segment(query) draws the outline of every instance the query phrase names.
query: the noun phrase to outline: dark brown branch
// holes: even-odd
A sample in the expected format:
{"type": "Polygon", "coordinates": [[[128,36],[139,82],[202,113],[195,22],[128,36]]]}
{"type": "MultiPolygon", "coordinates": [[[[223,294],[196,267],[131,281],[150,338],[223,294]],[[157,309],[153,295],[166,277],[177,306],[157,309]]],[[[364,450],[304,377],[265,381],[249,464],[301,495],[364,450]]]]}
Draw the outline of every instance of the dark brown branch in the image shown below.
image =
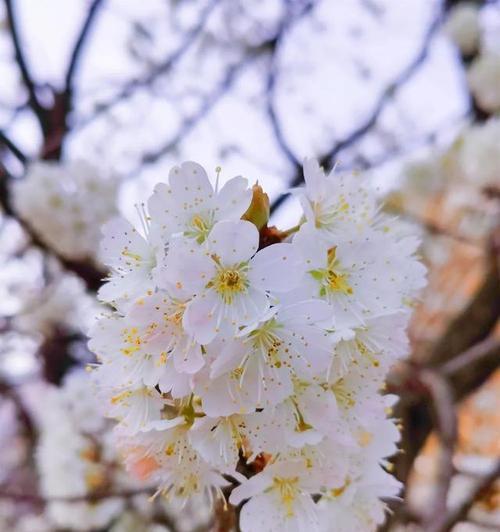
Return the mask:
{"type": "Polygon", "coordinates": [[[438,452],[437,471],[437,476],[435,480],[433,502],[429,513],[426,517],[426,531],[431,532],[438,532],[436,525],[445,513],[447,506],[447,498],[452,478],[454,473],[453,456],[457,438],[457,422],[454,402],[451,388],[447,381],[436,372],[428,370],[422,370],[418,378],[426,388],[432,401],[432,408],[435,431],[440,444],[438,452]]]}
{"type": "Polygon", "coordinates": [[[500,478],[500,460],[498,460],[492,470],[479,481],[467,498],[463,500],[461,504],[456,508],[448,513],[439,525],[439,526],[435,528],[435,532],[450,532],[456,524],[466,519],[469,512],[473,505],[492,484],[500,478]]]}
{"type": "Polygon", "coordinates": [[[14,143],[4,132],[0,130],[0,145],[3,144],[22,164],[26,164],[27,160],[26,156],[14,143]]]}
{"type": "MultiPolygon", "coordinates": [[[[379,97],[372,112],[364,122],[343,139],[337,141],[331,149],[319,158],[320,165],[324,167],[329,168],[331,164],[342,151],[355,144],[361,139],[374,127],[382,113],[397,91],[408,82],[424,63],[427,58],[431,43],[433,38],[440,26],[442,17],[440,13],[434,20],[426,33],[421,47],[418,53],[399,75],[385,89],[379,97]]],[[[300,167],[290,184],[291,188],[301,185],[303,181],[302,169],[300,167]]],[[[271,212],[275,212],[285,200],[288,194],[285,194],[278,197],[273,203],[271,207],[271,212]]]]}
{"type": "Polygon", "coordinates": [[[12,401],[16,409],[18,418],[23,428],[24,434],[31,444],[34,444],[36,437],[36,431],[34,423],[28,410],[25,406],[15,387],[12,386],[0,379],[0,393],[12,401]]]}
{"type": "Polygon", "coordinates": [[[121,498],[128,499],[140,495],[153,495],[153,491],[149,488],[140,488],[121,491],[106,491],[104,492],[79,496],[61,497],[43,497],[39,495],[0,489],[0,499],[6,499],[18,502],[25,502],[40,505],[45,505],[51,502],[64,502],[68,503],[83,502],[87,502],[91,503],[111,498],[121,498]]]}
{"type": "Polygon", "coordinates": [[[293,25],[311,10],[314,6],[314,1],[309,1],[303,5],[298,13],[293,14],[291,7],[285,15],[280,28],[275,39],[269,43],[269,49],[271,54],[266,87],[266,109],[268,114],[275,138],[281,150],[294,168],[295,173],[301,172],[301,164],[286,142],[279,118],[276,111],[275,104],[275,92],[277,77],[277,56],[283,39],[289,29],[293,25]]]}
{"type": "Polygon", "coordinates": [[[46,131],[46,111],[39,102],[36,92],[36,88],[30,72],[28,68],[22,47],[15,14],[15,9],[12,0],[4,0],[6,9],[7,19],[9,27],[9,32],[14,49],[16,62],[20,70],[22,79],[28,93],[29,99],[29,105],[37,117],[41,127],[44,132],[46,131]]]}
{"type": "Polygon", "coordinates": [[[427,358],[427,363],[434,367],[441,365],[452,359],[487,337],[500,316],[500,277],[498,267],[499,250],[496,243],[500,237],[500,227],[492,232],[490,239],[490,247],[487,260],[485,277],[477,292],[462,312],[451,322],[446,331],[430,352],[427,358]]]}
{"type": "MultiPolygon", "coordinates": [[[[396,477],[405,484],[415,459],[418,455],[426,439],[434,427],[431,409],[424,395],[424,389],[418,376],[422,369],[418,366],[408,364],[395,369],[389,376],[387,386],[389,392],[399,394],[402,398],[395,411],[395,416],[402,421],[402,439],[401,447],[405,451],[394,458],[396,477]]],[[[492,339],[477,345],[456,357],[458,363],[450,362],[437,369],[443,376],[447,377],[454,403],[466,397],[484,383],[500,365],[500,346],[498,340],[492,339]]]]}
{"type": "MultiPolygon", "coordinates": [[[[483,282],[467,306],[452,321],[443,335],[430,350],[427,356],[423,357],[422,364],[427,367],[445,371],[452,386],[454,400],[457,401],[470,393],[483,383],[498,366],[498,348],[496,344],[483,344],[474,348],[472,346],[478,344],[490,335],[498,320],[500,313],[500,280],[498,268],[499,245],[498,247],[499,229],[492,232],[490,248],[486,258],[485,273],[483,282]],[[454,368],[450,361],[455,358],[469,361],[458,363],[454,368]]],[[[413,464],[433,426],[431,414],[427,402],[415,393],[414,376],[415,369],[410,366],[408,370],[391,376],[390,385],[394,384],[402,393],[402,398],[396,410],[396,416],[400,418],[403,424],[401,445],[405,452],[394,458],[396,477],[405,484],[413,464]]]]}
{"type": "Polygon", "coordinates": [[[68,109],[71,109],[72,105],[72,97],[74,90],[74,78],[77,71],[84,47],[99,10],[102,6],[104,0],[93,0],[93,1],[89,8],[72,52],[65,77],[65,89],[67,100],[68,109]]]}
{"type": "Polygon", "coordinates": [[[494,371],[500,364],[500,340],[494,337],[490,337],[473,346],[461,354],[450,360],[440,368],[441,373],[447,377],[452,382],[456,395],[455,399],[459,400],[466,394],[468,390],[474,389],[481,385],[485,377],[494,371]]]}

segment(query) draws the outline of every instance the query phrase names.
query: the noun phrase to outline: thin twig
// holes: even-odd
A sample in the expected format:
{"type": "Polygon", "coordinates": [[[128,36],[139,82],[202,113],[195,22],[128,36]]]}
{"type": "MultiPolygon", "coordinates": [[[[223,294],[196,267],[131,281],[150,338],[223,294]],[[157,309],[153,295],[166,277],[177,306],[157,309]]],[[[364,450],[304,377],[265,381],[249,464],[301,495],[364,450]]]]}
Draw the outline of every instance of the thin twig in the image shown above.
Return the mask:
{"type": "Polygon", "coordinates": [[[83,128],[93,121],[102,114],[110,110],[124,100],[132,96],[137,89],[152,85],[159,77],[171,71],[174,67],[192,47],[204,29],[210,16],[220,0],[211,0],[203,10],[196,25],[186,36],[178,48],[175,49],[170,56],[157,65],[147,74],[141,78],[137,78],[130,81],[115,95],[107,101],[97,104],[96,109],[91,115],[83,119],[77,126],[77,128],[83,128]]]}
{"type": "Polygon", "coordinates": [[[75,73],[77,72],[78,65],[81,58],[84,47],[91,29],[99,10],[102,6],[104,0],[93,0],[93,1],[89,8],[72,52],[65,77],[65,90],[69,101],[67,106],[71,108],[71,96],[73,92],[73,86],[75,73]]]}
{"type": "Polygon", "coordinates": [[[277,58],[281,45],[282,41],[290,27],[308,13],[315,5],[315,1],[309,1],[302,6],[299,12],[293,15],[291,7],[283,18],[281,26],[275,38],[269,45],[271,53],[266,86],[266,109],[268,114],[275,138],[281,150],[292,165],[296,173],[300,171],[301,164],[286,142],[279,118],[277,114],[275,106],[276,100],[275,91],[278,71],[277,66],[277,58]]]}
{"type": "Polygon", "coordinates": [[[402,211],[397,210],[396,213],[398,217],[417,224],[421,226],[428,234],[443,236],[474,247],[480,247],[482,243],[477,240],[473,240],[468,237],[457,232],[452,229],[444,227],[430,220],[423,218],[416,214],[406,210],[402,211]]]}
{"type": "Polygon", "coordinates": [[[28,68],[22,47],[12,0],[4,0],[6,9],[7,19],[9,27],[9,32],[14,49],[16,61],[21,73],[21,77],[29,95],[29,105],[37,117],[43,131],[45,131],[47,126],[46,121],[46,111],[39,102],[36,92],[36,88],[30,72],[28,68]]]}
{"type": "Polygon", "coordinates": [[[185,119],[173,138],[161,146],[142,155],[139,165],[131,171],[129,176],[134,176],[138,174],[143,166],[155,163],[162,157],[176,147],[183,138],[190,133],[195,126],[209,113],[230,89],[238,76],[242,69],[248,65],[249,61],[253,61],[258,55],[254,55],[243,58],[245,59],[229,67],[223,79],[209,96],[205,100],[198,110],[192,115],[185,119]]]}
{"type": "MultiPolygon", "coordinates": [[[[461,354],[450,360],[440,367],[440,372],[447,377],[452,378],[457,375],[460,371],[466,370],[473,364],[475,364],[491,356],[491,353],[497,353],[500,355],[500,340],[494,337],[490,337],[475,345],[461,354]]],[[[499,357],[499,364],[500,362],[500,356],[499,357]]]]}
{"type": "Polygon", "coordinates": [[[500,460],[498,460],[490,472],[481,479],[476,485],[468,497],[463,500],[459,506],[449,512],[442,521],[439,527],[435,528],[435,532],[450,532],[454,526],[461,521],[465,520],[470,510],[474,504],[481,496],[493,483],[499,479],[500,475],[500,460]]]}
{"type": "Polygon", "coordinates": [[[23,165],[27,163],[27,157],[5,133],[0,129],[0,143],[3,143],[8,149],[23,165]]]}
{"type": "MultiPolygon", "coordinates": [[[[433,21],[425,35],[422,45],[418,53],[404,69],[384,90],[379,97],[375,106],[371,113],[366,120],[343,139],[336,142],[333,147],[319,158],[321,166],[329,167],[331,163],[342,151],[356,143],[368,133],[377,122],[380,116],[397,91],[410,80],[426,60],[433,38],[441,24],[442,17],[440,13],[433,21]]],[[[290,184],[290,189],[299,186],[303,181],[303,176],[302,171],[300,168],[290,184]]],[[[274,201],[271,206],[271,212],[275,212],[280,207],[287,197],[287,194],[283,194],[274,201]]]]}
{"type": "Polygon", "coordinates": [[[438,532],[436,525],[445,513],[447,505],[447,498],[453,475],[455,471],[453,464],[453,456],[457,438],[457,421],[452,391],[449,384],[440,374],[435,371],[424,369],[419,372],[419,379],[425,386],[432,401],[432,410],[434,414],[434,421],[435,431],[440,444],[437,461],[437,476],[435,480],[433,502],[426,520],[426,531],[431,532],[438,532]]]}
{"type": "Polygon", "coordinates": [[[94,502],[112,498],[122,498],[126,499],[140,495],[153,495],[154,491],[150,488],[139,488],[137,489],[118,491],[108,491],[100,493],[82,495],[80,496],[56,497],[45,497],[35,494],[16,492],[4,489],[0,489],[0,499],[6,499],[18,502],[26,502],[39,505],[45,505],[54,502],[74,503],[79,502],[94,502]]]}

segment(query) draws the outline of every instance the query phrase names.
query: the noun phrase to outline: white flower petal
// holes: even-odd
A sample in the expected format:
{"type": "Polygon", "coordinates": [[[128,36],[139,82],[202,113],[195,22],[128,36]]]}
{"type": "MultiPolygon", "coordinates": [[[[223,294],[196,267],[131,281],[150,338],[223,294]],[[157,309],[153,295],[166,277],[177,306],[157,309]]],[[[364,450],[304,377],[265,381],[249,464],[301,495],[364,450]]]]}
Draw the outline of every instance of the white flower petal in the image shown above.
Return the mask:
{"type": "Polygon", "coordinates": [[[303,277],[305,272],[299,253],[293,244],[285,243],[279,243],[267,247],[259,251],[251,261],[251,269],[249,274],[249,278],[254,286],[263,290],[268,290],[272,292],[284,292],[289,291],[295,288],[303,277]]]}
{"type": "Polygon", "coordinates": [[[195,340],[201,344],[206,344],[212,341],[217,334],[220,324],[220,319],[221,303],[217,295],[214,291],[210,290],[194,298],[188,305],[184,314],[183,320],[183,324],[187,332],[192,335],[195,340]]]}
{"type": "Polygon", "coordinates": [[[210,250],[218,256],[219,256],[223,264],[228,266],[247,261],[254,255],[257,250],[259,241],[259,236],[257,228],[251,222],[241,220],[235,221],[226,221],[218,222],[212,230],[208,238],[210,250]]]}
{"type": "Polygon", "coordinates": [[[247,211],[252,199],[252,190],[248,188],[248,180],[239,176],[228,180],[220,190],[217,197],[216,202],[219,220],[237,220],[247,211]]]}

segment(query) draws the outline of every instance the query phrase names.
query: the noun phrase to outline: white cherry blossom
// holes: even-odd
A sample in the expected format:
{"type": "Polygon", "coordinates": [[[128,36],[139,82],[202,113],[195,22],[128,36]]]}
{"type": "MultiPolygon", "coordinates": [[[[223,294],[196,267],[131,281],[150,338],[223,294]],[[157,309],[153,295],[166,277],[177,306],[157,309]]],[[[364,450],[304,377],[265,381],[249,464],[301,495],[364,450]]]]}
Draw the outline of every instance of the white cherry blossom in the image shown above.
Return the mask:
{"type": "Polygon", "coordinates": [[[330,241],[334,238],[341,237],[345,228],[354,225],[362,226],[370,222],[375,216],[377,212],[376,202],[374,196],[361,181],[359,176],[336,173],[335,168],[327,175],[315,159],[304,159],[304,175],[305,187],[297,190],[304,212],[305,219],[316,229],[318,235],[330,241]]]}
{"type": "Polygon", "coordinates": [[[217,185],[215,191],[203,167],[194,162],[185,162],[180,166],[175,166],[169,173],[169,184],[160,183],[156,186],[153,194],[149,201],[148,206],[151,217],[155,222],[164,238],[173,235],[180,235],[200,243],[204,241],[216,223],[222,220],[238,220],[248,208],[252,197],[252,193],[245,178],[241,177],[231,178],[219,191],[217,185]]]}
{"type": "Polygon", "coordinates": [[[101,171],[82,161],[76,160],[62,163],[53,161],[37,161],[28,165],[25,176],[21,179],[14,181],[12,193],[14,206],[21,216],[46,243],[65,258],[77,260],[95,260],[97,256],[100,226],[117,214],[116,200],[118,181],[110,176],[101,175],[101,171]]]}
{"type": "Polygon", "coordinates": [[[167,257],[167,265],[160,274],[172,286],[192,296],[184,314],[183,325],[200,343],[205,344],[213,340],[225,322],[230,324],[235,329],[257,322],[269,309],[274,295],[288,291],[297,286],[303,274],[299,254],[293,245],[289,243],[276,244],[257,252],[259,237],[256,227],[250,221],[219,221],[211,231],[203,248],[187,245],[172,246],[167,257]]]}
{"type": "Polygon", "coordinates": [[[148,290],[153,288],[152,271],[156,264],[157,252],[146,236],[141,235],[133,225],[123,218],[113,218],[102,229],[103,237],[100,256],[103,263],[110,267],[110,275],[107,283],[100,288],[98,295],[101,300],[112,304],[117,307],[125,307],[148,290]]]}
{"type": "Polygon", "coordinates": [[[310,471],[302,461],[287,461],[276,463],[266,467],[264,471],[247,480],[232,491],[229,501],[236,505],[247,498],[251,498],[242,508],[240,519],[240,526],[244,532],[254,530],[268,532],[281,530],[306,532],[319,531],[319,519],[316,506],[310,494],[320,491],[321,484],[314,471],[310,471]]]}

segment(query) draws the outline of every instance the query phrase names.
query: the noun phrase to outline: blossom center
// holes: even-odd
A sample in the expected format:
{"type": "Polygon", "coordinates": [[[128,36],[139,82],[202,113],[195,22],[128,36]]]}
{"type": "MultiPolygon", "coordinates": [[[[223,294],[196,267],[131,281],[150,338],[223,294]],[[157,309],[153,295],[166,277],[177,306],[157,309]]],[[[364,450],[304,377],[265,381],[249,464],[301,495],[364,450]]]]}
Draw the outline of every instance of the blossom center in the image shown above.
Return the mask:
{"type": "Polygon", "coordinates": [[[349,296],[353,294],[353,290],[349,282],[349,274],[342,271],[341,266],[336,255],[336,247],[328,249],[327,256],[327,267],[324,269],[313,270],[308,273],[320,284],[320,297],[324,297],[333,293],[341,293],[349,296]]]}
{"type": "Polygon", "coordinates": [[[312,202],[311,205],[314,215],[314,222],[317,229],[327,228],[333,224],[334,224],[337,219],[341,219],[345,214],[349,212],[350,206],[344,195],[341,194],[337,202],[333,204],[328,204],[323,201],[319,202],[312,202]]]}
{"type": "Polygon", "coordinates": [[[282,503],[286,509],[286,517],[293,517],[294,514],[293,509],[293,504],[299,492],[298,486],[299,478],[297,477],[286,478],[280,477],[273,477],[273,488],[277,490],[279,494],[282,503]]]}
{"type": "Polygon", "coordinates": [[[170,324],[176,327],[180,327],[182,324],[183,317],[185,309],[185,304],[179,303],[171,313],[165,312],[163,316],[165,322],[170,324]]]}
{"type": "Polygon", "coordinates": [[[367,347],[365,343],[358,339],[356,339],[355,344],[356,342],[356,347],[359,353],[363,356],[369,360],[374,367],[379,367],[380,363],[378,359],[375,357],[373,352],[367,347]]]}
{"type": "Polygon", "coordinates": [[[123,336],[125,344],[125,347],[119,350],[125,355],[128,356],[132,356],[133,354],[141,349],[142,339],[138,332],[138,327],[132,327],[130,328],[125,328],[123,331],[123,336]]]}
{"type": "Polygon", "coordinates": [[[332,270],[327,270],[326,275],[327,282],[330,289],[332,291],[340,292],[346,295],[352,295],[353,291],[347,280],[347,275],[338,273],[332,270]]]}
{"type": "Polygon", "coordinates": [[[253,331],[250,334],[249,338],[252,342],[255,349],[267,355],[268,363],[279,369],[282,365],[281,356],[283,352],[288,352],[288,348],[284,347],[284,342],[275,332],[280,328],[280,324],[274,318],[264,323],[260,328],[253,331]]]}
{"type": "Polygon", "coordinates": [[[210,216],[202,216],[199,214],[195,214],[191,219],[188,225],[188,229],[186,232],[186,236],[197,239],[196,240],[199,244],[203,243],[210,232],[213,226],[213,221],[210,216]]]}
{"type": "Polygon", "coordinates": [[[352,391],[348,390],[346,386],[343,378],[341,378],[332,386],[332,390],[337,400],[343,408],[348,409],[353,407],[356,403],[352,391]]]}
{"type": "Polygon", "coordinates": [[[247,277],[241,270],[234,268],[226,268],[220,270],[213,281],[213,286],[216,291],[223,299],[224,303],[229,304],[233,302],[235,296],[246,291],[248,284],[247,277]]]}

